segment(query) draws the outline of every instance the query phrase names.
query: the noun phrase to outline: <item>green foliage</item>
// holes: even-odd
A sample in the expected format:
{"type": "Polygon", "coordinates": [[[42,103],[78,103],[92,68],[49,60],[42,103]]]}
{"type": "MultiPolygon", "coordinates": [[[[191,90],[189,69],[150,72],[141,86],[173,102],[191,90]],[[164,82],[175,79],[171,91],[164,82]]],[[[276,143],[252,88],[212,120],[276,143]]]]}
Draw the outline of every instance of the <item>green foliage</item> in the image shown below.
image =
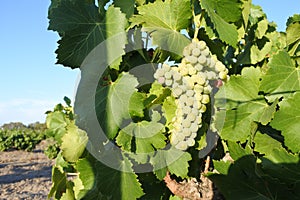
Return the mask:
{"type": "Polygon", "coordinates": [[[32,151],[36,146],[39,143],[43,140],[46,139],[45,131],[38,130],[34,130],[25,126],[25,128],[19,129],[6,129],[0,130],[0,151],[5,151],[11,149],[24,150],[28,151],[32,151]]]}
{"type": "MultiPolygon", "coordinates": [[[[111,5],[107,5],[108,1],[98,1],[98,5],[91,1],[63,0],[52,0],[49,9],[49,29],[58,32],[61,37],[57,51],[58,63],[71,68],[80,67],[87,55],[99,44],[109,38],[102,53],[109,67],[101,74],[94,74],[84,65],[81,69],[83,81],[96,76],[98,80],[93,99],[92,111],[85,108],[84,101],[87,97],[78,92],[76,99],[77,117],[73,112],[70,99],[65,98],[66,106],[59,104],[51,111],[47,112],[48,135],[54,138],[56,143],[46,151],[51,156],[56,157],[56,163],[52,172],[52,187],[48,196],[57,199],[181,199],[169,191],[163,180],[169,172],[173,181],[178,182],[194,177],[199,180],[200,174],[195,175],[195,170],[204,173],[199,163],[205,160],[197,157],[200,150],[211,147],[206,154],[213,159],[213,168],[217,171],[206,174],[227,199],[299,199],[299,144],[300,80],[299,68],[300,54],[300,19],[298,14],[288,18],[286,33],[276,32],[276,24],[269,22],[260,6],[253,6],[249,0],[199,0],[170,0],[160,1],[150,0],[110,1],[111,5]],[[145,72],[153,76],[153,72],[157,67],[157,63],[169,62],[180,63],[184,48],[192,39],[205,41],[210,50],[226,67],[230,76],[227,81],[213,88],[215,96],[211,98],[212,105],[202,115],[203,126],[197,132],[197,143],[185,151],[178,150],[170,144],[172,126],[177,107],[176,100],[171,91],[156,82],[141,85],[144,78],[133,72],[138,66],[145,65],[145,72]],[[94,137],[93,132],[96,127],[86,127],[93,111],[105,134],[94,137]],[[212,132],[220,136],[217,147],[212,132]],[[229,155],[232,159],[220,160],[224,155],[229,155]],[[140,168],[147,169],[145,173],[139,173],[140,168]],[[107,159],[115,161],[107,164],[107,159]],[[55,153],[58,145],[60,151],[55,153]]],[[[90,85],[78,89],[90,90],[90,85]]]]}

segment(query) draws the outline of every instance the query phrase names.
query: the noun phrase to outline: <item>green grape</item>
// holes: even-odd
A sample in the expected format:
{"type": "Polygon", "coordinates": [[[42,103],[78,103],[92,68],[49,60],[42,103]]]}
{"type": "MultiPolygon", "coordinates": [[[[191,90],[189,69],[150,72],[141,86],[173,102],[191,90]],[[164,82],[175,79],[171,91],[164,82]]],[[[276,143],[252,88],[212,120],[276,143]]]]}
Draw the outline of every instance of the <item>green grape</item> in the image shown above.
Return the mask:
{"type": "Polygon", "coordinates": [[[162,65],[161,69],[157,69],[154,75],[155,79],[164,86],[170,88],[174,97],[177,108],[175,112],[176,116],[172,119],[173,127],[170,131],[171,134],[170,141],[172,145],[181,150],[186,150],[188,147],[196,145],[194,139],[197,135],[198,129],[202,127],[202,113],[206,112],[207,108],[206,106],[210,101],[210,96],[209,96],[213,89],[209,82],[220,79],[224,81],[228,79],[227,75],[228,71],[224,64],[219,61],[215,55],[212,55],[208,47],[204,41],[200,41],[197,39],[193,39],[191,43],[184,48],[183,53],[184,56],[178,66],[170,66],[166,64],[162,65]]]}

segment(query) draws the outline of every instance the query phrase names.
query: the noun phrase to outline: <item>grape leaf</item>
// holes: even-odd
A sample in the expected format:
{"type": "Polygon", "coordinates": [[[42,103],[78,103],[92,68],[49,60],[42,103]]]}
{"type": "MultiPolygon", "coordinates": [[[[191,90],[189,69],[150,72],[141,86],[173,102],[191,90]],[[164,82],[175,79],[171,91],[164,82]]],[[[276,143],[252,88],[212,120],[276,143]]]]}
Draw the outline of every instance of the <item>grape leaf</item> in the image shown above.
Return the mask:
{"type": "Polygon", "coordinates": [[[271,148],[271,151],[262,158],[261,157],[262,163],[262,168],[263,172],[277,179],[281,182],[288,184],[293,184],[300,181],[300,171],[299,173],[300,164],[299,155],[294,155],[289,153],[283,148],[271,148]]]}
{"type": "Polygon", "coordinates": [[[206,0],[201,0],[200,3],[203,8],[207,11],[207,13],[211,20],[214,25],[214,27],[216,30],[221,40],[225,42],[234,47],[238,46],[237,45],[238,35],[237,29],[235,26],[235,25],[227,23],[219,14],[215,12],[214,5],[214,1],[206,0]]]}
{"type": "Polygon", "coordinates": [[[300,22],[300,14],[294,14],[293,16],[289,17],[286,23],[287,28],[290,24],[291,24],[295,22],[300,22]]]}
{"type": "Polygon", "coordinates": [[[125,150],[131,150],[132,141],[133,137],[134,137],[136,149],[136,153],[150,153],[158,149],[165,147],[165,142],[166,138],[162,132],[163,130],[164,132],[164,125],[160,123],[151,121],[152,122],[144,121],[140,121],[142,122],[135,123],[131,123],[126,127],[121,130],[116,139],[117,144],[123,148],[125,150]]]}
{"type": "Polygon", "coordinates": [[[181,200],[181,198],[177,196],[170,196],[169,200],[181,200]]]}
{"type": "Polygon", "coordinates": [[[129,111],[131,116],[143,117],[144,115],[144,111],[143,111],[145,107],[144,108],[144,104],[145,94],[138,92],[134,92],[131,97],[130,99],[129,106],[129,111]]]}
{"type": "Polygon", "coordinates": [[[232,163],[231,163],[228,161],[224,162],[226,161],[221,161],[213,160],[214,168],[215,169],[216,169],[218,173],[223,174],[228,174],[229,169],[232,163]]]}
{"type": "Polygon", "coordinates": [[[70,200],[75,199],[73,188],[73,184],[74,185],[72,181],[68,181],[66,185],[67,186],[66,188],[66,192],[62,194],[61,198],[59,199],[62,200],[70,200]]]}
{"type": "Polygon", "coordinates": [[[261,83],[260,90],[264,91],[265,93],[278,94],[278,96],[283,96],[285,92],[286,93],[287,93],[300,90],[300,72],[299,68],[296,68],[287,52],[283,51],[280,51],[280,52],[272,57],[270,62],[269,63],[269,68],[265,76],[262,77],[262,81],[261,83]]]}
{"type": "Polygon", "coordinates": [[[262,6],[254,5],[252,4],[250,11],[250,18],[249,18],[252,25],[258,23],[258,21],[262,19],[262,18],[266,18],[266,14],[263,11],[261,7],[262,6]]]}
{"type": "Polygon", "coordinates": [[[278,112],[276,112],[273,120],[270,125],[274,128],[278,130],[281,130],[284,137],[284,142],[287,147],[294,152],[299,152],[300,150],[300,145],[299,147],[300,139],[300,133],[299,135],[300,126],[299,122],[300,116],[300,104],[299,106],[300,98],[300,93],[296,92],[295,94],[288,99],[284,101],[280,102],[279,107],[280,105],[280,108],[278,112]]]}
{"type": "Polygon", "coordinates": [[[300,33],[299,35],[300,29],[300,21],[296,21],[297,19],[293,19],[296,20],[293,23],[289,24],[286,30],[287,45],[289,45],[289,51],[288,51],[291,56],[298,56],[298,60],[297,60],[299,63],[299,59],[300,43],[300,33]]]}
{"type": "Polygon", "coordinates": [[[101,126],[108,138],[113,139],[116,135],[123,122],[123,119],[130,119],[129,108],[129,104],[131,96],[137,91],[136,87],[138,84],[137,78],[128,73],[122,72],[119,76],[117,80],[111,84],[107,86],[100,86],[96,93],[96,109],[98,117],[99,122],[101,126]]]}
{"type": "Polygon", "coordinates": [[[73,179],[74,186],[73,188],[75,199],[82,199],[84,197],[85,193],[85,188],[83,184],[82,183],[81,179],[80,179],[78,175],[75,179],[73,179]]]}
{"type": "Polygon", "coordinates": [[[60,143],[62,142],[62,139],[61,139],[66,132],[66,130],[65,128],[70,121],[69,120],[65,118],[64,113],[60,111],[53,111],[55,112],[48,113],[46,118],[46,122],[47,128],[53,133],[50,135],[54,135],[55,139],[60,143]]]}
{"type": "Polygon", "coordinates": [[[220,110],[216,112],[216,122],[215,126],[219,132],[221,137],[226,140],[235,141],[245,142],[247,138],[251,133],[251,126],[253,122],[260,122],[264,124],[270,122],[276,109],[276,105],[270,105],[265,101],[264,96],[259,94],[259,90],[261,73],[259,68],[249,67],[251,68],[244,68],[241,75],[231,76],[230,80],[222,87],[216,95],[216,105],[220,110]],[[226,104],[224,109],[224,100],[226,104]]]}
{"type": "Polygon", "coordinates": [[[289,45],[294,43],[295,42],[300,40],[300,22],[295,22],[293,23],[288,26],[286,31],[287,35],[287,44],[289,45]]]}
{"type": "Polygon", "coordinates": [[[168,96],[170,97],[167,97],[163,103],[162,107],[163,111],[163,114],[166,119],[166,127],[167,127],[171,128],[171,124],[174,117],[175,117],[177,106],[175,102],[175,98],[172,96],[168,96]]]}
{"type": "Polygon", "coordinates": [[[71,124],[67,126],[67,132],[62,138],[62,142],[61,146],[62,154],[66,161],[73,162],[77,161],[82,154],[85,149],[86,145],[88,141],[87,133],[84,131],[80,129],[75,125],[73,124],[71,124]]]}
{"type": "MultiPolygon", "coordinates": [[[[121,33],[124,32],[127,25],[125,14],[122,14],[119,8],[109,7],[104,18],[100,15],[97,7],[93,4],[87,3],[83,1],[78,1],[62,0],[55,6],[51,7],[51,11],[48,16],[50,20],[48,29],[50,30],[57,31],[61,36],[58,49],[56,50],[58,62],[56,63],[73,68],[79,68],[83,61],[90,52],[99,44],[108,38],[121,33]]],[[[120,48],[125,46],[126,40],[126,36],[122,33],[116,42],[110,41],[107,45],[108,56],[114,53],[125,52],[120,48]],[[111,45],[115,45],[117,42],[118,46],[109,46],[111,45]]],[[[118,68],[116,66],[120,60],[113,62],[114,68],[118,68]]]]}
{"type": "Polygon", "coordinates": [[[55,199],[60,199],[62,195],[66,190],[67,177],[66,177],[65,173],[60,170],[56,167],[53,167],[52,170],[52,185],[50,191],[48,195],[48,198],[53,197],[54,195],[55,199]]]}
{"type": "Polygon", "coordinates": [[[238,55],[238,63],[241,64],[256,64],[259,62],[260,62],[271,52],[272,48],[272,42],[266,37],[262,37],[262,39],[255,39],[257,40],[247,42],[244,52],[238,55]]]}
{"type": "Polygon", "coordinates": [[[278,148],[278,149],[282,148],[282,146],[280,142],[274,139],[266,134],[263,134],[258,131],[259,132],[256,132],[254,139],[255,146],[254,150],[260,153],[265,154],[269,154],[274,150],[272,149],[278,148]]]}
{"type": "Polygon", "coordinates": [[[125,0],[127,1],[121,0],[114,0],[114,4],[116,7],[120,7],[122,12],[125,13],[127,18],[129,18],[134,14],[135,4],[135,0],[125,0]]]}
{"type": "Polygon", "coordinates": [[[240,20],[242,16],[241,2],[238,0],[216,0],[212,1],[206,2],[209,3],[210,9],[215,10],[216,15],[217,14],[223,19],[227,22],[235,22],[240,20]]]}
{"type": "Polygon", "coordinates": [[[158,45],[161,49],[169,51],[178,55],[182,55],[183,49],[190,41],[177,31],[188,28],[190,24],[190,19],[192,16],[190,4],[190,0],[167,0],[165,1],[158,1],[137,7],[139,15],[135,15],[131,18],[132,26],[138,25],[142,25],[144,30],[150,33],[153,39],[153,44],[158,45]]]}
{"type": "Polygon", "coordinates": [[[258,39],[263,39],[261,38],[265,35],[268,28],[268,20],[266,19],[264,19],[260,21],[257,24],[257,29],[255,30],[255,34],[258,39]]]}
{"type": "Polygon", "coordinates": [[[122,199],[127,200],[136,199],[140,197],[144,194],[141,185],[138,181],[137,176],[130,167],[132,165],[128,158],[124,156],[120,157],[119,162],[114,164],[118,165],[120,170],[113,169],[98,161],[94,158],[90,156],[87,157],[78,161],[76,168],[79,173],[79,176],[85,188],[86,192],[84,198],[89,200],[106,199],[111,199],[115,200],[122,199]]]}
{"type": "Polygon", "coordinates": [[[239,144],[236,142],[228,141],[227,144],[228,142],[228,147],[230,155],[230,156],[234,161],[238,161],[237,160],[246,156],[252,155],[252,151],[249,146],[250,145],[246,145],[246,147],[244,148],[239,144]]]}
{"type": "Polygon", "coordinates": [[[191,155],[187,152],[183,152],[174,148],[171,148],[167,150],[158,150],[154,156],[150,158],[150,162],[153,166],[154,168],[154,172],[158,179],[161,180],[166,176],[167,170],[171,173],[175,175],[180,177],[185,178],[187,177],[189,165],[188,161],[192,159],[191,155]]]}
{"type": "Polygon", "coordinates": [[[244,29],[246,29],[248,25],[248,21],[250,16],[251,5],[252,5],[251,1],[246,0],[242,0],[243,5],[242,6],[242,12],[244,27],[244,29]]]}
{"type": "Polygon", "coordinates": [[[248,155],[240,158],[230,165],[228,172],[224,174],[209,174],[209,178],[210,178],[225,197],[227,199],[253,199],[258,200],[281,199],[285,199],[287,196],[291,199],[297,199],[297,198],[294,193],[289,190],[287,185],[282,184],[278,182],[268,180],[263,178],[257,174],[257,165],[255,156],[248,155]]]}

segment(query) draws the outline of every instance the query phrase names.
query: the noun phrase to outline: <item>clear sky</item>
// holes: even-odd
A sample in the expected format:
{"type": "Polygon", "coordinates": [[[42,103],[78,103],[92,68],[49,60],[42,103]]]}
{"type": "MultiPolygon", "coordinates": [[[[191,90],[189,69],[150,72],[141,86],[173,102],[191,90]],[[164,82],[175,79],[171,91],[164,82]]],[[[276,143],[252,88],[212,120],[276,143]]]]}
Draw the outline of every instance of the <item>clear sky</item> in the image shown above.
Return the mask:
{"type": "MultiPolygon", "coordinates": [[[[50,0],[30,0],[8,1],[2,0],[0,3],[0,25],[1,29],[0,48],[0,125],[14,121],[19,121],[26,124],[38,121],[43,122],[45,118],[44,112],[53,108],[54,105],[63,101],[63,97],[67,96],[73,99],[79,70],[72,70],[55,64],[56,60],[54,52],[57,46],[58,37],[56,33],[47,30],[48,23],[47,12],[50,0]]],[[[294,13],[300,13],[300,5],[297,0],[254,0],[253,3],[261,5],[266,13],[269,20],[277,23],[280,31],[284,31],[286,19],[294,13]]]]}

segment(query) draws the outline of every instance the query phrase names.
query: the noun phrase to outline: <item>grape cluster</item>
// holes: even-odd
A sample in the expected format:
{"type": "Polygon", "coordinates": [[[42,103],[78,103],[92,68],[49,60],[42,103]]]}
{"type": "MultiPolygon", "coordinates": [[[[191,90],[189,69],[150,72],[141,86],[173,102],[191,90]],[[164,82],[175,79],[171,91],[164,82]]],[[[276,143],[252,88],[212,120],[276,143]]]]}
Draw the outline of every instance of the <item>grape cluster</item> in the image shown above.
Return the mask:
{"type": "Polygon", "coordinates": [[[159,83],[171,89],[177,105],[176,115],[173,120],[173,127],[170,131],[171,135],[170,143],[178,149],[182,150],[186,150],[187,148],[195,145],[195,137],[196,139],[198,129],[202,127],[202,114],[206,111],[206,107],[210,100],[210,94],[212,90],[211,83],[214,80],[218,80],[226,81],[228,70],[215,56],[211,55],[210,51],[205,42],[194,39],[189,45],[185,47],[183,53],[184,57],[178,66],[170,66],[165,63],[155,71],[154,77],[159,83]]]}

